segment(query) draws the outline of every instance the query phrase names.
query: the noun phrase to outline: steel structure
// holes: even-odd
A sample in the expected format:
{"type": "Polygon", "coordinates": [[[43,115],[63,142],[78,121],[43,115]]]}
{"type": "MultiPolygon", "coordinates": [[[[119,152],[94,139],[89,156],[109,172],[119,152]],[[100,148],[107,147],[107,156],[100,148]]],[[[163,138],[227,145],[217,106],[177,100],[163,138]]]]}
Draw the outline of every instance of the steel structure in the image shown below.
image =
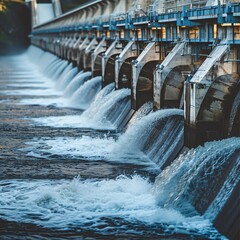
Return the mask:
{"type": "Polygon", "coordinates": [[[103,87],[114,80],[117,88],[128,87],[132,89],[132,110],[136,110],[147,101],[152,101],[155,109],[172,107],[183,108],[185,112],[185,145],[191,147],[201,144],[205,141],[240,135],[240,114],[238,97],[239,93],[240,55],[239,45],[240,41],[240,6],[239,1],[191,0],[187,1],[173,0],[140,0],[124,1],[96,0],[91,1],[75,10],[57,17],[51,21],[35,27],[32,32],[32,43],[40,47],[74,63],[82,70],[91,70],[94,76],[99,75],[103,76],[103,87]]]}

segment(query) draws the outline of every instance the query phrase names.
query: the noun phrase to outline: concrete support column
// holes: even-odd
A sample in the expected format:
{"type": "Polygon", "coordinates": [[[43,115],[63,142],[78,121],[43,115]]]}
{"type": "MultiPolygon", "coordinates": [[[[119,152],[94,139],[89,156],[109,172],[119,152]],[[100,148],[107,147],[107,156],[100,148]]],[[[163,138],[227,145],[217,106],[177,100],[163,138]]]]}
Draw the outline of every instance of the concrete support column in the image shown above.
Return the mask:
{"type": "Polygon", "coordinates": [[[72,48],[72,52],[71,55],[72,57],[72,61],[75,63],[73,64],[77,64],[77,56],[78,48],[82,41],[81,35],[80,35],[74,44],[72,48]]]}
{"type": "Polygon", "coordinates": [[[163,61],[161,64],[157,65],[157,66],[154,72],[154,90],[153,88],[154,96],[153,94],[154,100],[154,109],[159,109],[162,107],[161,98],[162,88],[166,79],[169,74],[175,67],[180,66],[184,66],[191,65],[192,63],[192,58],[190,54],[191,52],[191,46],[184,42],[181,42],[176,45],[163,61]]]}
{"type": "Polygon", "coordinates": [[[84,65],[83,67],[83,65],[84,51],[86,47],[87,47],[89,43],[89,40],[88,35],[79,46],[78,48],[77,55],[77,65],[81,71],[82,70],[83,70],[84,65]]]}
{"type": "MultiPolygon", "coordinates": [[[[202,132],[200,127],[199,126],[200,123],[198,119],[198,115],[203,101],[209,89],[210,85],[207,86],[207,85],[195,82],[190,82],[186,81],[184,85],[184,108],[185,128],[184,132],[185,140],[185,144],[188,148],[192,148],[197,146],[203,144],[204,140],[203,141],[205,132],[202,132]]],[[[208,119],[209,123],[214,121],[214,119],[208,119]]],[[[206,128],[208,127],[208,123],[206,121],[205,124],[206,128]]]]}
{"type": "Polygon", "coordinates": [[[157,53],[156,50],[159,46],[155,46],[159,43],[154,42],[150,42],[138,57],[137,59],[133,61],[132,66],[132,108],[136,110],[137,108],[137,100],[136,102],[137,94],[137,85],[138,81],[141,71],[145,64],[151,61],[160,61],[160,53],[157,53]]]}
{"type": "Polygon", "coordinates": [[[226,55],[229,51],[229,45],[221,44],[214,49],[190,80],[190,82],[185,82],[184,94],[185,138],[185,145],[190,148],[195,147],[206,141],[217,139],[224,135],[224,129],[220,129],[224,121],[224,108],[223,102],[226,101],[228,94],[230,94],[236,80],[233,76],[234,70],[232,62],[225,62],[226,55]],[[232,76],[229,82],[223,80],[228,78],[228,76],[232,76]],[[222,77],[222,81],[216,80],[222,77]],[[208,102],[204,101],[208,96],[208,102]],[[211,88],[211,92],[207,91],[211,88]]]}
{"type": "Polygon", "coordinates": [[[87,69],[91,69],[91,51],[95,49],[98,43],[97,39],[95,38],[97,37],[94,37],[85,50],[84,53],[83,57],[84,63],[83,63],[85,71],[87,69]]]}
{"type": "Polygon", "coordinates": [[[186,81],[184,84],[184,118],[185,122],[184,137],[185,146],[189,147],[187,148],[192,148],[197,146],[198,145],[199,145],[197,130],[197,114],[199,110],[200,106],[200,102],[198,100],[198,96],[201,96],[202,89],[199,88],[199,84],[193,83],[186,81]]]}
{"type": "Polygon", "coordinates": [[[69,35],[68,38],[65,43],[63,49],[64,49],[63,54],[63,58],[66,59],[68,58],[68,50],[70,46],[72,41],[73,41],[73,36],[71,35],[69,35]]]}
{"type": "Polygon", "coordinates": [[[137,49],[136,42],[133,40],[128,43],[120,54],[117,58],[115,62],[115,79],[116,89],[120,88],[119,87],[119,73],[122,66],[124,62],[127,58],[133,57],[137,57],[137,49]]]}
{"type": "Polygon", "coordinates": [[[74,34],[72,39],[69,44],[67,50],[67,58],[70,62],[72,59],[72,52],[74,51],[72,51],[75,44],[77,40],[77,34],[74,34]]]}
{"type": "Polygon", "coordinates": [[[98,76],[99,74],[100,71],[101,73],[101,69],[96,69],[95,64],[97,57],[97,56],[105,51],[106,51],[107,47],[107,44],[105,39],[104,37],[95,49],[92,54],[92,70],[93,76],[98,76]]]}
{"type": "Polygon", "coordinates": [[[102,76],[104,80],[104,74],[107,62],[110,57],[111,53],[112,52],[114,51],[118,40],[116,39],[108,48],[104,54],[102,58],[102,76]]]}
{"type": "Polygon", "coordinates": [[[153,106],[154,110],[160,109],[161,107],[161,94],[164,82],[163,71],[164,65],[160,64],[158,64],[154,72],[153,92],[153,106]]]}
{"type": "MultiPolygon", "coordinates": [[[[123,45],[122,44],[117,38],[110,46],[106,51],[103,56],[102,59],[102,71],[103,83],[103,87],[107,81],[107,76],[106,70],[108,62],[111,57],[114,57],[114,55],[119,54],[122,52],[123,45]]],[[[113,79],[112,79],[113,81],[115,80],[113,79]]],[[[115,70],[115,67],[114,68],[115,70]]]]}
{"type": "Polygon", "coordinates": [[[67,40],[67,38],[65,34],[64,33],[60,39],[60,47],[59,45],[60,50],[59,54],[60,58],[63,58],[64,49],[63,51],[64,47],[64,45],[67,40]]]}

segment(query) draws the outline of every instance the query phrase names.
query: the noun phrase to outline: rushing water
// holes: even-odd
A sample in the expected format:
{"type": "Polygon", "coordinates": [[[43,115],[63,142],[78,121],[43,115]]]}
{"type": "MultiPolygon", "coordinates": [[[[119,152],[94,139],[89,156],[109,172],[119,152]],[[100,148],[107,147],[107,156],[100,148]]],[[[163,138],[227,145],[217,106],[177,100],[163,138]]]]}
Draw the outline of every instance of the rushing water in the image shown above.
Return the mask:
{"type": "Polygon", "coordinates": [[[26,113],[20,112],[16,122],[19,131],[25,131],[26,136],[17,136],[10,141],[19,147],[1,158],[3,171],[0,180],[0,235],[7,239],[79,239],[83,238],[116,239],[224,239],[212,225],[212,221],[238,181],[239,157],[235,168],[230,169],[229,159],[240,150],[240,138],[234,138],[210,143],[182,154],[174,161],[183,147],[183,111],[177,109],[163,110],[152,113],[150,102],[143,106],[134,116],[124,132],[116,132],[120,124],[130,110],[130,89],[114,90],[114,83],[101,90],[101,77],[92,78],[90,72],[78,73],[72,65],[38,49],[31,47],[26,55],[7,58],[1,58],[2,67],[0,71],[5,72],[0,76],[1,86],[7,81],[8,86],[1,89],[0,93],[3,98],[0,103],[9,108],[24,109],[26,113]],[[215,186],[213,175],[220,179],[225,167],[229,168],[229,175],[225,177],[223,188],[219,185],[215,201],[204,201],[215,186]],[[37,68],[27,57],[41,60],[37,68]],[[7,66],[11,61],[12,65],[7,71],[3,66],[7,66]],[[75,108],[86,109],[83,113],[75,108]],[[67,109],[55,106],[69,107],[67,109]]]}

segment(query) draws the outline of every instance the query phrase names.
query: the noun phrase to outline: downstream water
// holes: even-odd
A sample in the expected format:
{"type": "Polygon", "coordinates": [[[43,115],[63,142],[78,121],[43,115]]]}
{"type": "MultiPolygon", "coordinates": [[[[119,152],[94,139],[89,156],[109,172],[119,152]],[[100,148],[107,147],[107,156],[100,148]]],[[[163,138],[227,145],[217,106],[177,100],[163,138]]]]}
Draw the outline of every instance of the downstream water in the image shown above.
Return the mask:
{"type": "MultiPolygon", "coordinates": [[[[225,239],[212,225],[213,216],[216,212],[217,207],[208,208],[205,215],[200,216],[194,208],[193,192],[197,197],[198,188],[191,190],[193,183],[197,185],[197,172],[203,171],[205,165],[214,162],[213,166],[218,166],[218,156],[225,155],[222,165],[240,150],[240,139],[236,138],[210,143],[182,155],[171,164],[172,160],[177,156],[182,147],[183,131],[183,114],[181,110],[173,109],[150,113],[149,104],[143,107],[132,119],[125,132],[119,131],[120,126],[130,109],[130,90],[124,89],[115,91],[113,83],[101,90],[101,77],[92,78],[90,73],[79,73],[69,64],[33,48],[24,55],[0,58],[0,126],[1,130],[0,153],[0,239],[225,239]],[[186,181],[193,178],[192,182],[186,181]]],[[[228,181],[228,185],[235,187],[239,180],[237,174],[234,181],[228,181]]],[[[239,157],[235,168],[239,167],[239,157]]],[[[232,169],[232,176],[237,173],[232,169]]],[[[203,184],[208,181],[203,178],[203,184]]]]}

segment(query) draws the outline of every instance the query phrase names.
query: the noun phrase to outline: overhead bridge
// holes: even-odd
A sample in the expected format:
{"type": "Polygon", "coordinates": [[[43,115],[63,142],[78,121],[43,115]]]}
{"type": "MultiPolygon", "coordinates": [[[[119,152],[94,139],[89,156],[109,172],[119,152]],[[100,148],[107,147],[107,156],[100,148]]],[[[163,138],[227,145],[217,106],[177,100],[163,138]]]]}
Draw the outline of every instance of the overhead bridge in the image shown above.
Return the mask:
{"type": "Polygon", "coordinates": [[[190,0],[185,1],[171,0],[120,0],[97,0],[89,1],[70,12],[61,15],[59,8],[60,1],[54,1],[53,6],[54,18],[46,22],[36,22],[37,10],[36,6],[43,4],[34,0],[32,4],[35,8],[34,23],[31,38],[32,44],[39,47],[73,63],[80,70],[92,72],[92,76],[102,76],[102,87],[114,82],[116,89],[131,88],[131,99],[132,111],[137,111],[144,103],[152,101],[154,111],[163,108],[180,108],[185,110],[185,146],[194,147],[207,141],[235,136],[240,136],[240,106],[239,99],[240,83],[239,79],[240,69],[240,1],[190,0]]]}

